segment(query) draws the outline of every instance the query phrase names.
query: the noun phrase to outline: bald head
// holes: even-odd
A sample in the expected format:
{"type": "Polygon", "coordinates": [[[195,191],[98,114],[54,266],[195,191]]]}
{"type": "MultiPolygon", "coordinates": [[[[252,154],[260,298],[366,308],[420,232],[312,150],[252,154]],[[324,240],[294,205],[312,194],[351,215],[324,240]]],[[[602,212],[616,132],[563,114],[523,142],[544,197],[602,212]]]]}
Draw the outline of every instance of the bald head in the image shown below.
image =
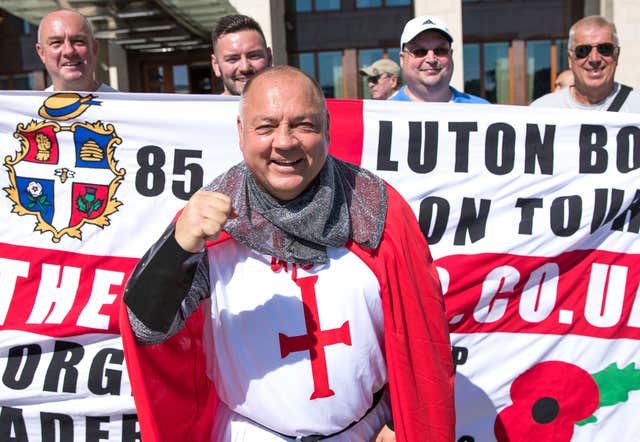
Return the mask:
{"type": "Polygon", "coordinates": [[[84,16],[76,11],[65,9],[61,9],[49,13],[42,18],[38,30],[38,41],[36,45],[37,53],[44,64],[53,82],[54,90],[95,91],[98,85],[94,78],[97,51],[98,47],[90,24],[84,16]]]}
{"type": "Polygon", "coordinates": [[[72,9],[60,9],[58,10],[52,11],[45,15],[41,20],[38,29],[38,42],[42,44],[43,38],[43,30],[46,32],[51,23],[59,20],[65,22],[76,22],[80,23],[80,27],[93,41],[93,30],[91,25],[84,15],[72,9]]]}
{"type": "MultiPolygon", "coordinates": [[[[256,84],[259,85],[264,83],[269,84],[273,84],[278,83],[298,88],[306,93],[315,107],[317,107],[320,112],[327,113],[325,98],[321,87],[317,81],[303,71],[291,66],[283,65],[268,68],[258,73],[247,82],[241,95],[239,111],[242,119],[243,109],[247,101],[251,99],[252,91],[251,93],[252,85],[256,84]]],[[[262,90],[262,86],[257,88],[262,90]]]]}
{"type": "Polygon", "coordinates": [[[278,66],[260,72],[246,84],[242,93],[240,105],[240,114],[237,121],[240,145],[245,163],[256,181],[262,188],[275,197],[284,201],[296,198],[314,181],[324,164],[328,153],[329,135],[329,117],[322,92],[317,82],[300,70],[287,66],[278,66]]]}

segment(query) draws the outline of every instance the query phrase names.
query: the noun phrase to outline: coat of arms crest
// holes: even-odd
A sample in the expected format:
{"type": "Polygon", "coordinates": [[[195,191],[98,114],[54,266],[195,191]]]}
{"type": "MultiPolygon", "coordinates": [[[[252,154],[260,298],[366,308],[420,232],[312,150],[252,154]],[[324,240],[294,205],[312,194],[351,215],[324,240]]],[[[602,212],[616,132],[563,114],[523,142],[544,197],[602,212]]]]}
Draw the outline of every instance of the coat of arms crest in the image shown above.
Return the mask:
{"type": "Polygon", "coordinates": [[[47,97],[39,111],[39,115],[50,121],[32,121],[27,124],[19,123],[14,134],[20,142],[20,150],[13,156],[5,156],[4,166],[8,169],[10,185],[4,189],[13,204],[12,212],[22,216],[34,216],[36,220],[35,231],[50,232],[55,244],[65,235],[78,239],[82,238],[81,229],[86,224],[92,224],[103,228],[110,223],[109,216],[117,211],[122,203],[114,197],[126,171],[118,168],[114,155],[116,146],[123,141],[117,136],[113,125],[100,122],[90,123],[74,123],[65,126],[58,123],[79,116],[91,105],[99,105],[92,95],[83,97],[76,93],[59,93],[47,97]]]}

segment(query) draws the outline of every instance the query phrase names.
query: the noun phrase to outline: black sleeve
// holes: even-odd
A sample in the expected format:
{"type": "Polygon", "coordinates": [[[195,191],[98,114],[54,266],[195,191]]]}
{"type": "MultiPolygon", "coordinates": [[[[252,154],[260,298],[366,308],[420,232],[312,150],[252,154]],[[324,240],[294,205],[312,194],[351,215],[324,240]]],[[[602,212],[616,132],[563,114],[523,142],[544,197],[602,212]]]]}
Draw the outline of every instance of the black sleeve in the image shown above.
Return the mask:
{"type": "Polygon", "coordinates": [[[174,237],[175,224],[171,224],[162,236],[147,252],[138,263],[126,285],[123,300],[131,313],[148,329],[161,333],[168,334],[181,310],[182,303],[188,295],[199,300],[202,296],[203,287],[197,287],[199,295],[190,294],[199,265],[206,260],[206,252],[192,253],[183,250],[176,241],[174,237]]]}

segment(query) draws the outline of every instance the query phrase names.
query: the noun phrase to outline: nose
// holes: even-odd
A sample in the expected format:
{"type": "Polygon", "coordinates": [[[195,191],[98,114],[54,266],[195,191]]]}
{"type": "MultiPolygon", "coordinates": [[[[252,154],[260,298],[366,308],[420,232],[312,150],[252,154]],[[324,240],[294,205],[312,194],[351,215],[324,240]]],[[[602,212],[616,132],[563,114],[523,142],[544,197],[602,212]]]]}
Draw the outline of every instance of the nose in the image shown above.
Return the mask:
{"type": "Polygon", "coordinates": [[[65,39],[63,44],[62,51],[63,49],[63,54],[68,55],[72,55],[76,53],[75,47],[74,46],[69,39],[65,39]]]}
{"type": "Polygon", "coordinates": [[[246,56],[242,56],[240,60],[240,70],[243,72],[249,72],[253,71],[252,65],[251,64],[249,60],[246,56]]]}
{"type": "Polygon", "coordinates": [[[590,51],[587,58],[589,62],[593,63],[597,63],[601,62],[601,57],[597,49],[597,47],[593,46],[590,51]]]}
{"type": "Polygon", "coordinates": [[[283,149],[289,148],[297,144],[297,141],[289,126],[285,124],[281,124],[274,132],[274,135],[272,143],[272,147],[276,148],[283,149]]]}
{"type": "Polygon", "coordinates": [[[429,62],[432,62],[437,60],[437,58],[434,50],[433,49],[429,49],[427,52],[427,54],[425,56],[425,60],[429,62]]]}

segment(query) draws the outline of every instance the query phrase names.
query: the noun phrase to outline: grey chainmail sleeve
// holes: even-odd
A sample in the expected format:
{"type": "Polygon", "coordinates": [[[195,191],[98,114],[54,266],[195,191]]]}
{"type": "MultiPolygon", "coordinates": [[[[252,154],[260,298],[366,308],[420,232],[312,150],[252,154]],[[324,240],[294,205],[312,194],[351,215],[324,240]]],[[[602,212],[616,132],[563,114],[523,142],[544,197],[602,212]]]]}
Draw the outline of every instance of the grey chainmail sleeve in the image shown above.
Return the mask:
{"type": "Polygon", "coordinates": [[[144,345],[161,343],[181,330],[187,318],[198,308],[201,301],[210,296],[207,252],[193,254],[182,250],[173,237],[174,225],[171,225],[159,241],[154,244],[138,263],[126,286],[123,300],[127,306],[127,311],[133,333],[138,343],[144,345]]]}

